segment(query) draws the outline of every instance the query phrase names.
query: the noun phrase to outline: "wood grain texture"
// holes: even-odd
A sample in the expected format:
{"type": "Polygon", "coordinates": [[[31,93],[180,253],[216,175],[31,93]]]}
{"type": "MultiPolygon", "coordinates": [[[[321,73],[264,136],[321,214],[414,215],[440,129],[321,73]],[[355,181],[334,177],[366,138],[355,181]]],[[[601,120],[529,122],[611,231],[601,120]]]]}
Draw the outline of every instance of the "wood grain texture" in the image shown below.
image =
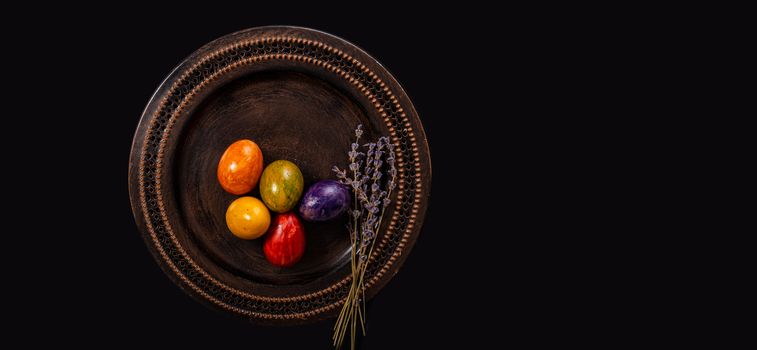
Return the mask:
{"type": "MultiPolygon", "coordinates": [[[[294,27],[262,27],[234,33],[210,43],[191,55],[171,73],[148,104],[136,132],[129,164],[129,189],[135,219],[148,247],[168,276],[189,294],[209,306],[264,323],[293,324],[333,316],[343,301],[349,279],[349,241],[345,218],[329,223],[305,223],[307,246],[301,261],[291,268],[274,267],[266,261],[262,248],[263,240],[244,241],[234,237],[225,225],[225,209],[237,196],[223,191],[216,177],[218,162],[225,149],[234,141],[245,138],[255,141],[261,148],[266,165],[279,158],[293,161],[303,173],[306,187],[320,179],[333,178],[332,165],[347,166],[346,156],[355,126],[364,124],[367,140],[389,134],[397,147],[401,181],[380,231],[372,269],[368,273],[368,297],[375,295],[398,270],[419,234],[429,196],[431,177],[430,155],[421,124],[409,99],[394,78],[372,58],[351,44],[325,33],[294,27]]],[[[250,195],[260,198],[257,187],[250,195]]]]}

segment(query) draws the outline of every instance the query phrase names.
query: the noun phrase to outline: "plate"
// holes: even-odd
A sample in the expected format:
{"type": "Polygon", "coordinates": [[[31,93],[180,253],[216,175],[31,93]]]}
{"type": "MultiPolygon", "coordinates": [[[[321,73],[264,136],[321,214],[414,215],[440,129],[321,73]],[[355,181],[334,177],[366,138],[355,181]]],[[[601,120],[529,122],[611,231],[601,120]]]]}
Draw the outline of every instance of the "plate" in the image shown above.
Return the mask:
{"type": "MultiPolygon", "coordinates": [[[[217,162],[228,145],[242,138],[252,139],[262,148],[265,164],[284,158],[298,164],[305,178],[305,187],[321,179],[334,179],[332,166],[347,167],[348,150],[358,123],[365,129],[364,140],[373,140],[387,134],[396,147],[398,184],[386,213],[367,272],[366,294],[370,299],[395,275],[418,237],[429,198],[431,178],[431,161],[423,127],[409,98],[392,75],[364,51],[340,38],[311,29],[291,27],[260,27],[229,34],[199,48],[170,73],[157,90],[144,111],[133,139],[129,167],[129,190],[134,218],[152,255],[172,281],[197,300],[213,308],[268,324],[295,324],[335,316],[346,298],[350,280],[350,242],[345,218],[327,223],[305,223],[307,248],[301,262],[290,268],[277,268],[267,262],[262,251],[263,239],[247,241],[234,237],[225,225],[225,209],[237,196],[224,192],[216,179],[217,162]]],[[[257,189],[250,195],[260,198],[257,189]]]]}

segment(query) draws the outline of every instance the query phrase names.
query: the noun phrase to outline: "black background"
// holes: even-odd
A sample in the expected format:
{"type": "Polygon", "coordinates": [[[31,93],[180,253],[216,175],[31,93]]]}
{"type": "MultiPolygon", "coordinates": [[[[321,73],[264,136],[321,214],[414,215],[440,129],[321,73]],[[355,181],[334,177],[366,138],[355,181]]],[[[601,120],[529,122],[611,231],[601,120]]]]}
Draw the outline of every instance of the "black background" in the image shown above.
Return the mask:
{"type": "Polygon", "coordinates": [[[162,274],[136,231],[128,201],[127,164],[131,139],[139,117],[153,91],[176,64],[204,43],[239,29],[265,25],[299,25],[329,32],[354,43],[382,62],[404,87],[422,119],[429,141],[433,165],[431,200],[421,237],[399,273],[370,305],[368,336],[361,345],[365,349],[470,348],[645,345],[714,337],[719,345],[725,338],[706,328],[729,317],[708,315],[708,309],[731,310],[709,288],[733,291],[701,274],[722,274],[742,262],[721,266],[709,247],[691,246],[686,239],[702,230],[709,246],[717,230],[700,223],[714,220],[709,208],[728,201],[703,199],[702,187],[714,183],[706,170],[723,172],[701,156],[720,157],[729,152],[717,152],[718,135],[732,135],[733,128],[716,128],[725,104],[711,93],[725,86],[723,70],[734,66],[730,39],[744,21],[731,20],[723,27],[719,10],[707,8],[565,3],[483,6],[474,2],[421,4],[378,2],[199,4],[42,4],[27,2],[4,10],[2,70],[3,97],[2,124],[4,222],[1,248],[4,336],[16,337],[31,348],[36,343],[98,347],[275,347],[281,349],[329,349],[330,322],[295,328],[257,327],[204,308],[185,295],[162,274]]]}
{"type": "Polygon", "coordinates": [[[570,55],[570,49],[556,44],[559,31],[545,36],[542,24],[519,18],[517,13],[496,14],[483,9],[410,12],[401,8],[337,13],[322,8],[286,12],[217,8],[190,12],[123,9],[105,10],[98,16],[65,17],[42,34],[13,44],[36,53],[28,59],[51,90],[42,103],[34,93],[42,83],[37,79],[23,79],[22,87],[25,108],[46,116],[43,129],[49,132],[46,160],[56,169],[56,176],[26,181],[57,182],[55,209],[39,224],[65,229],[66,234],[50,234],[45,244],[35,243],[41,267],[21,278],[43,286],[20,291],[41,306],[29,323],[47,320],[61,342],[134,345],[147,341],[174,346],[209,344],[215,348],[235,344],[248,347],[271,346],[281,349],[329,349],[332,321],[297,327],[263,327],[204,308],[173,285],[150,256],[134,224],[127,191],[127,166],[132,137],[143,109],[162,79],[185,57],[208,41],[238,30],[263,25],[297,25],[321,30],[353,42],[381,62],[398,80],[412,100],[423,123],[431,150],[433,177],[430,203],[421,236],[398,274],[368,306],[368,335],[360,345],[363,349],[420,348],[433,344],[469,348],[482,344],[548,340],[564,335],[565,324],[573,321],[568,300],[573,282],[565,279],[566,265],[555,263],[550,253],[560,254],[566,238],[553,230],[572,219],[554,209],[564,204],[567,176],[556,176],[570,170],[561,158],[566,147],[554,147],[568,121],[553,114],[573,102],[554,92],[564,87],[564,60],[556,60],[554,55],[570,55]],[[44,38],[45,46],[34,44],[44,38]]]}

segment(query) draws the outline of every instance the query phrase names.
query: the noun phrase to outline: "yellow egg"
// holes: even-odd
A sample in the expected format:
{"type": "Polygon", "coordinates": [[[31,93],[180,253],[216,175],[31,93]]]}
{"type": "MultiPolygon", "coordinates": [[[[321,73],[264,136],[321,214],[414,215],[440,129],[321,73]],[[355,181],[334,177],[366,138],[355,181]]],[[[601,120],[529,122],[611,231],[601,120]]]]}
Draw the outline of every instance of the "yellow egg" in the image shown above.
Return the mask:
{"type": "Polygon", "coordinates": [[[249,240],[258,238],[266,232],[270,224],[270,214],[266,206],[258,199],[253,197],[245,196],[237,199],[230,204],[226,213],[226,222],[229,229],[236,237],[249,240]]]}

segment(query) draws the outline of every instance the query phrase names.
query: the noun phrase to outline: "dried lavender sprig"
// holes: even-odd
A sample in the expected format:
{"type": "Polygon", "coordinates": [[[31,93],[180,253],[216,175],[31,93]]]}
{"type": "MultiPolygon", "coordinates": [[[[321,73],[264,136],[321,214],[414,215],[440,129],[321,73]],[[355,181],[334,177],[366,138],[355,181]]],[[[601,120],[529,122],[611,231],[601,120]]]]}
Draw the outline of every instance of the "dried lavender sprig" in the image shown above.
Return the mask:
{"type": "MultiPolygon", "coordinates": [[[[362,209],[358,200],[358,196],[359,190],[363,188],[363,176],[359,171],[361,154],[358,150],[359,146],[358,142],[363,133],[362,129],[362,125],[358,125],[355,131],[356,142],[351,144],[351,149],[348,153],[348,158],[350,162],[349,168],[352,173],[352,179],[347,176],[346,171],[342,172],[337,166],[333,169],[337,171],[337,175],[344,175],[344,181],[352,186],[353,196],[354,194],[353,207],[350,217],[350,236],[353,246],[351,263],[354,276],[359,264],[359,256],[356,266],[356,254],[358,254],[359,244],[361,237],[357,234],[358,228],[358,221],[361,215],[362,209]]],[[[354,348],[354,301],[350,303],[350,298],[348,295],[348,302],[346,302],[337,320],[334,331],[334,344],[337,348],[341,346],[347,326],[351,319],[353,324],[352,338],[354,348]],[[346,322],[341,321],[346,317],[346,322]]],[[[349,295],[354,299],[354,281],[349,295]]]]}
{"type": "Polygon", "coordinates": [[[365,153],[360,152],[359,141],[363,133],[362,125],[358,125],[355,131],[356,141],[352,143],[348,155],[350,163],[348,168],[350,173],[337,167],[332,168],[338,179],[352,189],[354,197],[353,208],[349,213],[350,221],[349,231],[353,246],[352,258],[353,281],[345,304],[335,324],[334,343],[337,347],[341,346],[347,326],[351,322],[352,338],[354,342],[356,319],[360,320],[362,330],[365,335],[365,302],[363,281],[385,210],[389,204],[392,191],[395,187],[397,172],[395,166],[394,146],[388,137],[381,137],[374,143],[367,143],[362,146],[367,149],[365,153]]]}

